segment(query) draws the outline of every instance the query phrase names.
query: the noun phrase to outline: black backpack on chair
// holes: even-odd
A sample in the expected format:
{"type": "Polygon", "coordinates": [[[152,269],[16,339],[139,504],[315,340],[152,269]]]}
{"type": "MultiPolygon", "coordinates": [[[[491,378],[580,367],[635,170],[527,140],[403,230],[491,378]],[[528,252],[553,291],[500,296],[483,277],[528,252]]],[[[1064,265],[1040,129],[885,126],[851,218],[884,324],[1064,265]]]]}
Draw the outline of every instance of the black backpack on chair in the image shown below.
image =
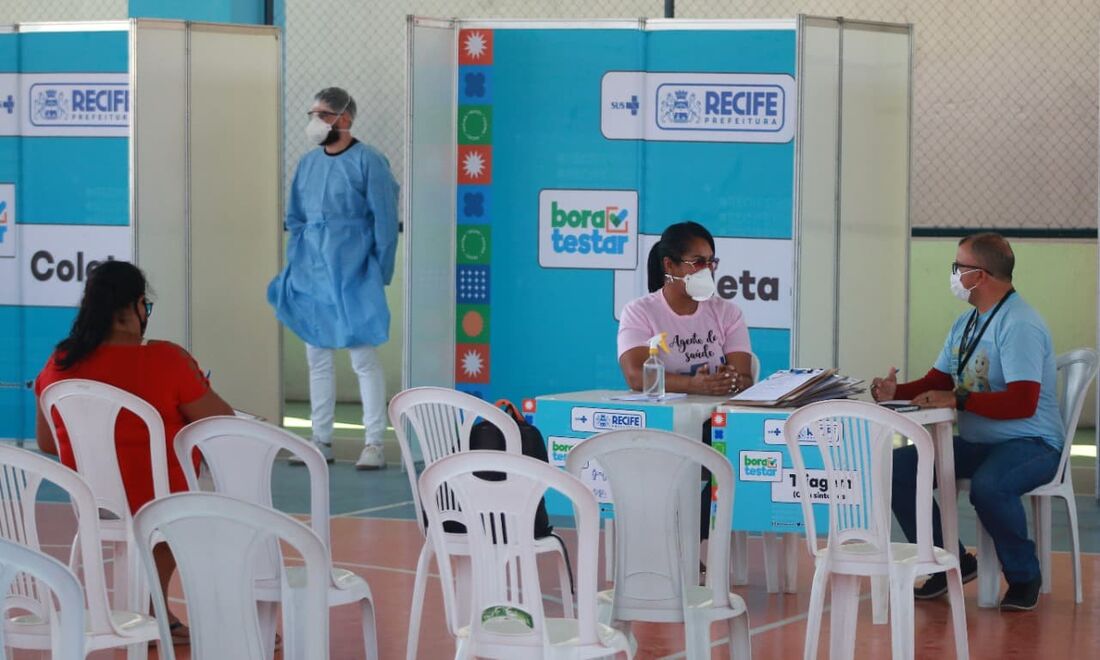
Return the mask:
{"type": "MultiPolygon", "coordinates": [[[[519,427],[521,438],[521,450],[524,455],[549,463],[548,452],[541,432],[527,421],[514,404],[506,400],[500,400],[494,404],[513,417],[519,427]]],[[[472,427],[469,440],[469,449],[474,450],[493,450],[504,451],[505,447],[503,432],[487,420],[481,420],[472,427]]],[[[550,523],[543,497],[537,508],[534,521],[534,538],[542,538],[552,535],[553,527],[550,523]]],[[[501,481],[506,477],[500,472],[485,471],[474,473],[480,478],[491,481],[501,481]]]]}

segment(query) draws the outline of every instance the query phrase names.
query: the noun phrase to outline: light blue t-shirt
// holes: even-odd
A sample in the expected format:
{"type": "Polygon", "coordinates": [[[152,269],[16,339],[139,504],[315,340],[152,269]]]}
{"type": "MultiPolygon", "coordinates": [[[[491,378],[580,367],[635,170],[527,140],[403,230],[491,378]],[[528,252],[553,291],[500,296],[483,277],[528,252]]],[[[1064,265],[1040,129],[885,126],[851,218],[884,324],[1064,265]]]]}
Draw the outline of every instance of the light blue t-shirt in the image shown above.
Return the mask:
{"type": "MultiPolygon", "coordinates": [[[[958,424],[961,437],[973,443],[997,443],[1025,437],[1040,437],[1053,447],[1060,450],[1064,443],[1064,432],[1057,401],[1057,382],[1056,363],[1051,336],[1043,318],[1015,292],[1004,303],[982,336],[963,372],[961,382],[957,374],[962,335],[974,310],[967,311],[955,321],[935,365],[936,370],[950,374],[956,384],[972,392],[1004,392],[1010,382],[1031,381],[1040,383],[1040,396],[1034,416],[1022,419],[1002,420],[992,419],[964,411],[958,414],[958,424]]],[[[984,326],[992,312],[993,308],[978,317],[977,330],[971,331],[971,337],[984,326]]]]}

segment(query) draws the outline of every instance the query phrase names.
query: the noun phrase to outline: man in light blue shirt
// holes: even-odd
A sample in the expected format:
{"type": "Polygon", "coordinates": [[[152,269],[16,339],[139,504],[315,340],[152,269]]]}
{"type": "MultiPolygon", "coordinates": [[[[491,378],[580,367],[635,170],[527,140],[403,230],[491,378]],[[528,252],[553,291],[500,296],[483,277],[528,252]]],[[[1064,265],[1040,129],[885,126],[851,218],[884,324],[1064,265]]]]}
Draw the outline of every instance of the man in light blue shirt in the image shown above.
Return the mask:
{"type": "MultiPolygon", "coordinates": [[[[955,438],[954,453],[957,477],[971,479],[970,499],[983,526],[991,535],[1009,587],[1001,603],[1001,610],[1030,610],[1036,606],[1042,581],[1034,544],[1029,538],[1022,495],[1052,480],[1058,467],[1065,438],[1056,395],[1056,361],[1050,334],[1042,318],[1012,287],[1014,255],[1007,240],[995,233],[980,233],[960,240],[951,269],[951,291],[974,307],[955,320],[933,369],[917,381],[898,385],[894,371],[871,384],[875,400],[910,399],[919,406],[957,408],[959,436],[955,438]]],[[[916,447],[910,446],[894,451],[892,508],[909,541],[916,539],[916,447]]],[[[939,572],[914,591],[917,598],[934,598],[947,591],[945,574],[939,572]]],[[[976,577],[976,560],[960,546],[960,566],[964,582],[976,577]]],[[[934,545],[943,547],[939,511],[933,502],[934,545]]]]}

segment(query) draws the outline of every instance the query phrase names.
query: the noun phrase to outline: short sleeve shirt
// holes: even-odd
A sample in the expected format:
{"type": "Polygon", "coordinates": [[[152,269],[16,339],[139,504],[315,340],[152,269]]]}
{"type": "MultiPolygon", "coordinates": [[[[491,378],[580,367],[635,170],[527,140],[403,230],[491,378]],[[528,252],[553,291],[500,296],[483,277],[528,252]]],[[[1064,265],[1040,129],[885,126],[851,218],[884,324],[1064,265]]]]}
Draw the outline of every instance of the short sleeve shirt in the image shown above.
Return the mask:
{"type": "Polygon", "coordinates": [[[628,303],[623,310],[617,337],[618,353],[620,357],[628,350],[638,347],[647,347],[650,338],[662,332],[666,333],[670,353],[660,355],[668,373],[692,375],[705,365],[713,371],[723,364],[727,354],[737,352],[752,352],[748,329],[743,312],[733,303],[716,296],[699,304],[696,312],[690,315],[678,315],[669,306],[662,291],[658,290],[628,303]]]}
{"type": "MultiPolygon", "coordinates": [[[[87,379],[103,382],[138,396],[152,405],[160,414],[164,423],[169,469],[169,484],[172,492],[187,491],[186,481],[173,449],[174,436],[187,423],[180,410],[180,406],[196,401],[210,389],[208,381],[193,358],[182,348],[170,342],[153,341],[143,345],[102,345],[81,361],[62,371],[52,355],[36,379],[35,386],[36,395],[55,382],[68,379],[87,379]]],[[[147,429],[137,416],[124,410],[119,414],[115,434],[119,465],[131,510],[135,512],[153,497],[151,462],[147,429]]],[[[55,410],[54,421],[57,432],[57,447],[61,463],[73,469],[77,469],[68,434],[55,410]]]]}
{"type": "MultiPolygon", "coordinates": [[[[955,321],[935,364],[936,369],[952,376],[956,386],[972,392],[1005,392],[1008,383],[1019,381],[1032,381],[1040,384],[1040,395],[1035,414],[1025,419],[999,420],[964,411],[958,414],[959,435],[971,443],[996,443],[1018,438],[1039,437],[1058,450],[1064,445],[1064,432],[1057,401],[1057,384],[1056,361],[1051,336],[1043,318],[1016,292],[1008,298],[989,324],[966,365],[960,378],[958,374],[962,336],[973,311],[966,312],[955,321]]],[[[977,317],[977,329],[982,328],[992,313],[992,309],[977,317]]]]}

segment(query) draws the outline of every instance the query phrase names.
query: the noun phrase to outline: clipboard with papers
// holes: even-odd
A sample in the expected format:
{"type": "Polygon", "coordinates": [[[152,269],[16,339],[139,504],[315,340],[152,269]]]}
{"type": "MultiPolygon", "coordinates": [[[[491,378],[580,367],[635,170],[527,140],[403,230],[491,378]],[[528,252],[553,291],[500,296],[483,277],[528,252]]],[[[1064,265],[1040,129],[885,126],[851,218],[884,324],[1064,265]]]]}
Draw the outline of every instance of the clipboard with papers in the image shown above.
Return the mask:
{"type": "Polygon", "coordinates": [[[737,405],[768,407],[798,407],[819,401],[845,398],[857,395],[864,391],[861,380],[839,375],[835,369],[789,369],[776,372],[764,380],[730,398],[737,405]]]}

